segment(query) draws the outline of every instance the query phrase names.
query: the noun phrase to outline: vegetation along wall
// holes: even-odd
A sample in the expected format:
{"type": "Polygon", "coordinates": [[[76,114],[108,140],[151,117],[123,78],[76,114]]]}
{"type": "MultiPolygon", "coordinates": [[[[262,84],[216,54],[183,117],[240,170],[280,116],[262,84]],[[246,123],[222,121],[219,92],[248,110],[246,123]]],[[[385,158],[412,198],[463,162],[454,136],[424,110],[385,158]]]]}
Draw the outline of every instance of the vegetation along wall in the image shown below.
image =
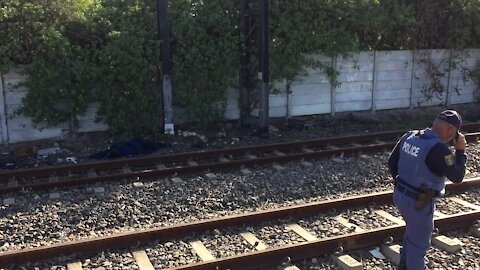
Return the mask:
{"type": "MultiPolygon", "coordinates": [[[[307,0],[303,1],[271,0],[270,39],[271,92],[270,101],[270,116],[276,117],[331,113],[355,110],[375,110],[473,102],[478,94],[480,33],[480,2],[476,0],[331,0],[307,0]]],[[[162,132],[162,119],[160,41],[157,34],[156,0],[150,0],[3,0],[0,4],[0,132],[3,143],[61,136],[68,132],[106,130],[128,137],[142,135],[151,136],[162,132]]],[[[239,0],[170,0],[169,11],[171,28],[173,101],[177,111],[176,117],[195,121],[219,123],[224,119],[238,119],[238,73],[240,69],[240,57],[245,51],[240,42],[239,0]]]]}

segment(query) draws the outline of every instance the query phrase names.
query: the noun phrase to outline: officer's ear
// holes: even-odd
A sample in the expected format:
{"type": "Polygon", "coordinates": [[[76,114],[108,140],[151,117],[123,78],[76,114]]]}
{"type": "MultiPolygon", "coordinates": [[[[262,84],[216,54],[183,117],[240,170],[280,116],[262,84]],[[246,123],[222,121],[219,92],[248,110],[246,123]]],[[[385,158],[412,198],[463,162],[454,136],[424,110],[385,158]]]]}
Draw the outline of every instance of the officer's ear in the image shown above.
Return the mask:
{"type": "Polygon", "coordinates": [[[449,129],[449,137],[453,137],[454,133],[454,130],[451,126],[449,129]]]}
{"type": "Polygon", "coordinates": [[[450,137],[452,137],[457,134],[457,129],[454,127],[450,125],[449,134],[450,137]]]}

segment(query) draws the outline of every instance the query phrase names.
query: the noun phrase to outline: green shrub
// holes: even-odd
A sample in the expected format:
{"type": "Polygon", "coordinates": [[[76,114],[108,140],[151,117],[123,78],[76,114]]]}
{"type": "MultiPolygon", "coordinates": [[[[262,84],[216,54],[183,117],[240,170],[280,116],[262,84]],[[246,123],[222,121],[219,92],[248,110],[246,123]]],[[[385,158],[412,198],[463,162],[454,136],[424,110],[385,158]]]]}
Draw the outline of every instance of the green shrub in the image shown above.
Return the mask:
{"type": "Polygon", "coordinates": [[[239,19],[237,1],[233,0],[180,0],[171,2],[171,21],[173,40],[172,56],[173,66],[173,99],[176,105],[185,109],[190,119],[205,122],[216,122],[224,119],[224,114],[226,106],[226,90],[238,84],[236,79],[239,68],[239,60],[240,54],[238,25],[239,19]]]}
{"type": "MultiPolygon", "coordinates": [[[[98,119],[106,122],[113,132],[127,136],[154,135],[162,129],[162,110],[160,80],[160,45],[157,34],[156,1],[124,0],[3,0],[0,4],[0,73],[20,65],[26,67],[28,93],[19,112],[31,117],[35,123],[44,122],[52,126],[69,121],[74,129],[78,118],[92,102],[100,103],[98,119]]],[[[430,49],[435,48],[478,48],[480,44],[480,2],[476,0],[307,0],[301,1],[271,0],[270,37],[271,82],[286,80],[288,86],[311,67],[322,68],[335,86],[337,72],[328,65],[305,57],[310,54],[322,53],[328,56],[345,55],[358,50],[430,49]]],[[[244,49],[240,43],[239,0],[170,0],[170,21],[172,33],[173,99],[175,105],[184,108],[190,119],[215,123],[223,119],[226,103],[226,90],[237,86],[240,55],[244,49]]]]}
{"type": "Polygon", "coordinates": [[[25,71],[28,76],[25,85],[29,90],[23,101],[23,107],[18,111],[32,117],[34,123],[45,122],[50,125],[56,125],[62,122],[69,121],[75,122],[75,117],[85,111],[87,104],[93,99],[89,90],[91,76],[90,72],[92,49],[92,44],[86,42],[82,44],[73,39],[81,34],[71,28],[75,25],[81,25],[84,34],[87,39],[94,35],[89,27],[87,16],[91,15],[96,5],[93,1],[83,0],[51,1],[47,4],[38,1],[5,0],[0,8],[0,71],[6,71],[18,65],[26,65],[25,71]]]}
{"type": "Polygon", "coordinates": [[[160,132],[162,127],[160,90],[158,76],[160,44],[156,36],[156,18],[154,9],[143,1],[135,0],[111,0],[104,2],[97,15],[96,21],[106,33],[96,59],[97,63],[95,71],[98,76],[98,84],[95,89],[95,97],[101,103],[98,114],[99,118],[107,123],[112,131],[130,137],[141,135],[153,135],[160,132]]]}

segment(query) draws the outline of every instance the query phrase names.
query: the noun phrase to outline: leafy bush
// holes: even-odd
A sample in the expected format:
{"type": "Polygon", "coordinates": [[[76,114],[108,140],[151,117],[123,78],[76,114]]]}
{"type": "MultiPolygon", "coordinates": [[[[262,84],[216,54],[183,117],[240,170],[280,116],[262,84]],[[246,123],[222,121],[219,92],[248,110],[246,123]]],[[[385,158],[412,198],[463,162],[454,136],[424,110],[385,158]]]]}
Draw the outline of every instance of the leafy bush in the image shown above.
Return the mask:
{"type": "Polygon", "coordinates": [[[29,90],[27,95],[23,100],[24,104],[20,112],[32,117],[35,123],[45,121],[52,126],[67,121],[75,120],[75,116],[84,112],[92,97],[89,90],[91,75],[89,70],[91,65],[92,44],[87,42],[83,44],[74,40],[81,33],[72,29],[74,25],[82,26],[84,38],[92,38],[93,34],[89,28],[87,16],[92,13],[95,6],[93,1],[84,0],[52,1],[48,4],[44,1],[37,1],[5,0],[0,9],[0,71],[5,71],[17,65],[27,65],[26,71],[28,78],[26,85],[29,90]]]}
{"type": "MultiPolygon", "coordinates": [[[[53,125],[68,121],[75,127],[78,116],[82,115],[90,103],[99,101],[98,119],[106,122],[113,132],[129,136],[155,134],[161,129],[162,119],[161,93],[159,77],[160,57],[160,43],[158,39],[155,0],[3,0],[0,4],[0,73],[21,65],[26,67],[28,93],[20,112],[32,117],[35,123],[44,122],[53,125]]],[[[476,0],[306,0],[302,1],[272,0],[270,25],[271,37],[271,66],[272,81],[285,81],[289,84],[306,72],[308,67],[322,67],[334,85],[337,72],[329,66],[309,58],[307,54],[322,53],[328,56],[345,55],[359,50],[455,48],[478,48],[480,44],[480,2],[476,0]]],[[[190,119],[215,122],[223,119],[226,103],[226,90],[236,86],[240,55],[244,49],[240,43],[238,0],[176,0],[169,3],[172,32],[173,98],[176,105],[185,109],[190,119]]]]}
{"type": "Polygon", "coordinates": [[[233,0],[181,0],[171,2],[171,17],[172,33],[174,41],[172,58],[174,75],[172,84],[174,89],[173,100],[179,106],[186,109],[187,114],[191,119],[206,122],[216,122],[223,119],[226,105],[226,90],[237,84],[236,77],[239,67],[239,56],[240,58],[238,25],[239,19],[237,1],[233,0]]]}
{"type": "Polygon", "coordinates": [[[100,103],[99,118],[107,123],[113,132],[130,137],[138,135],[153,135],[159,132],[162,125],[161,116],[161,102],[158,75],[160,44],[156,36],[156,21],[155,10],[150,6],[139,0],[112,0],[104,2],[97,15],[97,23],[106,33],[101,47],[97,52],[97,64],[95,72],[98,76],[98,84],[95,89],[95,97],[100,103]]]}

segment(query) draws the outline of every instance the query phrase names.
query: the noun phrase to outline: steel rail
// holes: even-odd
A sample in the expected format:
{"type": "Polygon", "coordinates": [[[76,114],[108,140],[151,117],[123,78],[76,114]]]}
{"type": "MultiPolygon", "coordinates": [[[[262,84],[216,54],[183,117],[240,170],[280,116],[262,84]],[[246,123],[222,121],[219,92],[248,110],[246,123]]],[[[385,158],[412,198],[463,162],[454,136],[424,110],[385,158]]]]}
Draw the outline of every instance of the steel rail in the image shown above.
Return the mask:
{"type": "MultiPolygon", "coordinates": [[[[301,218],[315,215],[321,213],[327,213],[333,210],[338,210],[350,208],[356,208],[369,205],[373,203],[378,204],[392,203],[392,191],[386,191],[372,194],[355,196],[351,197],[279,208],[266,210],[250,213],[240,214],[223,217],[215,219],[209,219],[164,227],[160,227],[130,232],[119,233],[114,235],[100,237],[92,239],[86,239],[63,243],[59,243],[48,246],[29,248],[18,250],[4,252],[0,252],[0,265],[6,265],[25,262],[26,261],[37,261],[55,257],[61,254],[68,254],[77,253],[90,254],[113,248],[126,248],[131,247],[133,243],[144,244],[157,240],[164,241],[185,237],[193,234],[215,229],[241,225],[248,226],[262,223],[263,222],[289,217],[296,218],[301,218]]],[[[480,187],[480,177],[475,177],[458,184],[449,183],[446,188],[448,192],[458,192],[480,187]]]]}
{"type": "MultiPolygon", "coordinates": [[[[318,147],[336,144],[360,142],[367,142],[376,139],[380,140],[385,139],[389,139],[403,135],[407,131],[403,130],[381,132],[358,135],[318,139],[284,143],[280,143],[216,150],[200,152],[191,152],[178,154],[160,155],[156,155],[133,158],[127,158],[110,161],[102,161],[85,163],[73,165],[51,166],[47,167],[26,169],[7,171],[0,171],[0,181],[5,181],[15,177],[47,177],[53,174],[72,173],[80,173],[92,170],[119,169],[128,166],[134,166],[167,162],[189,161],[193,159],[198,160],[223,156],[243,154],[262,151],[286,150],[308,147],[318,147]]],[[[467,123],[463,125],[463,130],[476,130],[480,129],[480,123],[467,123]]]]}
{"type": "Polygon", "coordinates": [[[217,158],[221,156],[235,155],[263,151],[286,150],[295,149],[314,146],[319,147],[335,144],[346,143],[371,141],[373,139],[388,139],[402,135],[405,131],[392,131],[383,133],[373,133],[365,135],[359,135],[330,138],[293,142],[251,146],[200,152],[190,152],[178,154],[160,155],[156,155],[133,158],[127,158],[109,161],[102,161],[85,163],[73,165],[49,166],[50,167],[35,168],[7,171],[0,172],[0,179],[4,180],[13,177],[39,177],[52,175],[53,170],[56,174],[64,173],[79,173],[88,171],[94,169],[98,170],[107,169],[116,169],[128,166],[151,164],[168,162],[169,163],[182,161],[208,159],[209,158],[217,158]]]}
{"type": "MultiPolygon", "coordinates": [[[[257,269],[260,267],[269,267],[280,264],[287,257],[294,261],[310,258],[333,253],[341,246],[346,250],[357,249],[380,244],[387,238],[402,239],[405,227],[405,225],[395,225],[363,232],[355,233],[332,237],[274,248],[223,258],[217,260],[197,263],[173,268],[175,270],[197,270],[228,269],[232,270],[241,269],[257,269]]],[[[463,228],[471,226],[474,222],[480,219],[480,210],[473,210],[469,212],[456,214],[440,218],[435,218],[435,226],[440,232],[463,228]]]]}
{"type": "MultiPolygon", "coordinates": [[[[17,185],[12,186],[0,187],[0,194],[25,190],[42,190],[54,187],[62,187],[75,186],[92,183],[114,181],[129,179],[147,179],[177,175],[188,174],[205,171],[223,171],[229,169],[236,169],[246,166],[261,165],[275,163],[283,163],[298,160],[306,160],[320,158],[331,157],[341,153],[346,154],[352,154],[360,151],[365,153],[378,151],[393,148],[396,142],[389,142],[391,143],[372,144],[355,147],[340,148],[328,150],[323,150],[304,153],[299,153],[287,154],[280,156],[258,157],[254,159],[245,158],[247,159],[232,160],[225,162],[220,162],[205,164],[172,167],[160,169],[153,169],[96,176],[50,182],[45,182],[17,185]]],[[[466,134],[467,138],[480,137],[480,133],[466,134]]]]}
{"type": "Polygon", "coordinates": [[[281,163],[303,159],[305,160],[333,156],[340,153],[349,154],[355,153],[359,151],[366,152],[371,152],[393,147],[396,143],[388,143],[386,144],[376,144],[359,147],[342,148],[331,150],[316,151],[308,153],[296,153],[283,156],[261,157],[253,159],[249,159],[233,160],[225,162],[219,162],[189,166],[147,170],[90,177],[66,180],[62,180],[57,182],[48,182],[28,184],[5,187],[0,188],[0,194],[18,191],[26,189],[29,190],[38,190],[47,189],[53,187],[58,187],[73,186],[91,183],[112,181],[128,179],[148,179],[158,177],[164,177],[174,175],[189,174],[204,171],[222,171],[228,169],[234,169],[246,166],[269,164],[276,162],[281,163]]]}

